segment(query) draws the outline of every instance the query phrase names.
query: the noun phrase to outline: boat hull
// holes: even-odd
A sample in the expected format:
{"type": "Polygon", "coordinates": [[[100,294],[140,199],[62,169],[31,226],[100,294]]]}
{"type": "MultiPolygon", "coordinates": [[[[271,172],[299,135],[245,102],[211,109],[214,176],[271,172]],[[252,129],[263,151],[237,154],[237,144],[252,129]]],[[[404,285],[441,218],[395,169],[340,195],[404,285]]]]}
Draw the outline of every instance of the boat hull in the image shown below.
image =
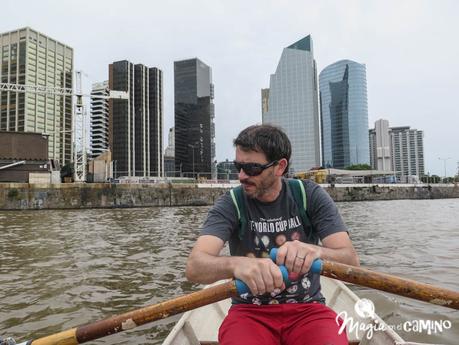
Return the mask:
{"type": "MultiPolygon", "coordinates": [[[[359,299],[357,295],[350,290],[347,286],[340,281],[324,277],[321,277],[321,291],[327,301],[327,305],[337,313],[346,312],[347,317],[354,322],[360,325],[365,324],[366,329],[371,329],[375,330],[371,337],[367,337],[363,331],[356,332],[347,328],[349,344],[372,345],[409,345],[395,332],[377,315],[371,318],[362,318],[355,311],[354,306],[359,299]]],[[[176,324],[163,343],[163,345],[205,345],[218,344],[218,330],[230,307],[232,302],[228,299],[189,311],[185,313],[176,324]]]]}

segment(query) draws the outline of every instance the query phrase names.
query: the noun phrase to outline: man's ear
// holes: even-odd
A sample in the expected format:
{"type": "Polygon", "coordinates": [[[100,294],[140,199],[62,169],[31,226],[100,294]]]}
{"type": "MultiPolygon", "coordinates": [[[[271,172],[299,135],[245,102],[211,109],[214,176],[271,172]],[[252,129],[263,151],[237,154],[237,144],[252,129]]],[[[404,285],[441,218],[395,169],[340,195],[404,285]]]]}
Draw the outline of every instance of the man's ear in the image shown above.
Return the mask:
{"type": "Polygon", "coordinates": [[[287,160],[284,158],[280,160],[279,159],[278,168],[277,170],[276,168],[276,176],[283,176],[285,171],[286,171],[288,164],[287,160]]]}

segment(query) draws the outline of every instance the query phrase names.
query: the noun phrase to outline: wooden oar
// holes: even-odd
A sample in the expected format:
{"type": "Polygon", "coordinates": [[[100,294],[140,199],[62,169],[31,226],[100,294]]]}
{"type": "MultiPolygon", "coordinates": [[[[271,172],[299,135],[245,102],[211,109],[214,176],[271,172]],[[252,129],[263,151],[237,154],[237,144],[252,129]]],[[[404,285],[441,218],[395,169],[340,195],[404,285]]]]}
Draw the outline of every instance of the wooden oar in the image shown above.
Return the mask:
{"type": "Polygon", "coordinates": [[[388,274],[373,271],[359,267],[323,260],[319,262],[316,260],[313,264],[313,270],[315,272],[328,277],[355,284],[411,298],[455,309],[459,309],[459,292],[408,279],[402,278],[388,274]],[[321,265],[321,267],[314,268],[314,267],[321,265]]]}
{"type": "Polygon", "coordinates": [[[30,340],[17,345],[73,345],[80,344],[106,336],[134,328],[141,325],[177,314],[238,295],[235,281],[230,281],[183,296],[166,301],[158,304],[152,305],[103,320],[92,323],[34,340],[30,340]]]}
{"type": "MultiPolygon", "coordinates": [[[[316,259],[311,266],[311,271],[322,275],[328,277],[347,282],[403,296],[455,309],[459,309],[459,292],[408,279],[402,278],[388,274],[377,272],[362,268],[320,259],[316,259]]],[[[277,255],[277,248],[273,248],[270,252],[271,259],[275,262],[277,255]]]]}

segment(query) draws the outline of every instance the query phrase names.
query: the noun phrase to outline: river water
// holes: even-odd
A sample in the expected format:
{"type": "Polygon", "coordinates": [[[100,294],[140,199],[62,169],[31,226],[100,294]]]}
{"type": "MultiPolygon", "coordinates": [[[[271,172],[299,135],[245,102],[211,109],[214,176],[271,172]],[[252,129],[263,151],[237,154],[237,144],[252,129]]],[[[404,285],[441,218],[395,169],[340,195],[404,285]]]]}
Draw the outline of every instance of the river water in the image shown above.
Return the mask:
{"type": "MultiPolygon", "coordinates": [[[[209,207],[174,207],[168,208],[16,211],[0,212],[0,336],[13,336],[18,342],[43,336],[161,301],[196,290],[200,286],[186,282],[184,275],[186,258],[199,232],[199,228],[209,207]]],[[[353,242],[365,267],[452,289],[459,290],[459,199],[443,200],[414,200],[342,203],[338,206],[350,230],[353,242]]],[[[407,321],[420,320],[450,320],[452,328],[436,334],[398,331],[406,340],[432,343],[459,344],[459,312],[364,288],[352,287],[358,295],[372,300],[376,306],[376,312],[394,327],[407,321]]],[[[95,344],[160,344],[178,318],[177,316],[130,331],[110,336],[93,342],[95,344]]]]}

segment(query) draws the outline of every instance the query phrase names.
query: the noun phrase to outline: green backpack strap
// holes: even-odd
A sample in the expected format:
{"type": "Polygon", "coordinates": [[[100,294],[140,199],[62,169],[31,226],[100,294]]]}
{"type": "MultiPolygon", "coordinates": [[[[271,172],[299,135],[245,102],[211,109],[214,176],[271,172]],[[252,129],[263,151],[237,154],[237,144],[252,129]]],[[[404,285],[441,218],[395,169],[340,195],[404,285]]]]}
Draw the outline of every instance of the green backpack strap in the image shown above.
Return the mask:
{"type": "MultiPolygon", "coordinates": [[[[310,229],[309,233],[306,233],[307,238],[309,241],[316,242],[316,240],[312,232],[312,225],[309,218],[307,214],[307,199],[305,190],[303,182],[301,179],[288,179],[288,184],[293,195],[295,201],[298,207],[303,225],[310,229]]],[[[305,232],[307,231],[305,228],[305,232]]]]}
{"type": "Polygon", "coordinates": [[[247,227],[246,207],[242,189],[242,186],[238,186],[230,190],[230,194],[233,202],[237,211],[239,224],[239,239],[242,240],[247,227]]]}
{"type": "Polygon", "coordinates": [[[288,183],[291,190],[296,203],[299,206],[301,215],[303,218],[303,212],[306,216],[307,205],[306,194],[304,187],[304,185],[301,179],[287,179],[288,183]]]}

